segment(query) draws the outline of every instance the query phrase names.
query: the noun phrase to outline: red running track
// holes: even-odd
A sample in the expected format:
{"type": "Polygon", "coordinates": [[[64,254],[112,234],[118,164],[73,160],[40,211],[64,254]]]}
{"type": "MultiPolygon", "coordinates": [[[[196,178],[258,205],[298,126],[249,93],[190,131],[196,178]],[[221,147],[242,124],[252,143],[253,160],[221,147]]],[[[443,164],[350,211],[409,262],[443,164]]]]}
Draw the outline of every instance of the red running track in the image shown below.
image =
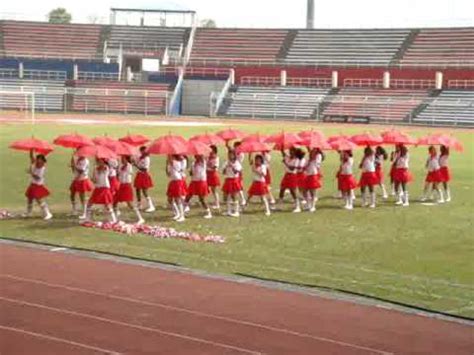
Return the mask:
{"type": "Polygon", "coordinates": [[[472,354],[474,350],[473,326],[352,303],[236,282],[213,279],[180,272],[48,251],[29,247],[0,244],[0,354],[269,354],[450,354],[472,354]]]}

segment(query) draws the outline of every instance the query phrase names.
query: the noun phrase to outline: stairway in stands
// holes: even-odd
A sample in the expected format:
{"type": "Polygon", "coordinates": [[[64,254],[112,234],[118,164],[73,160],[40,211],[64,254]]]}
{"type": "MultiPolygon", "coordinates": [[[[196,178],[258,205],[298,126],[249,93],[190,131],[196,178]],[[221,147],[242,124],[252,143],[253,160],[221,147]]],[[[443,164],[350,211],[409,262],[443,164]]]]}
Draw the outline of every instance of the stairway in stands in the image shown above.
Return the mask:
{"type": "Polygon", "coordinates": [[[111,31],[111,26],[106,25],[108,26],[103,26],[101,30],[99,40],[99,44],[97,48],[97,55],[99,58],[103,56],[105,46],[105,42],[109,39],[111,31]]]}
{"type": "Polygon", "coordinates": [[[279,52],[277,55],[277,60],[284,60],[286,57],[295,40],[297,36],[298,32],[297,30],[289,30],[287,35],[284,41],[283,42],[279,52]]]}
{"type": "Polygon", "coordinates": [[[400,61],[403,57],[409,48],[410,48],[420,31],[419,29],[414,29],[416,30],[411,30],[411,31],[407,36],[397,52],[395,53],[390,62],[390,65],[396,65],[400,63],[400,61]]]}
{"type": "Polygon", "coordinates": [[[317,106],[315,108],[311,117],[320,120],[322,120],[322,114],[325,110],[331,103],[331,98],[337,96],[341,88],[333,88],[328,91],[328,92],[326,96],[322,102],[317,106]]]}
{"type": "Polygon", "coordinates": [[[4,56],[4,48],[3,31],[3,23],[4,22],[0,21],[0,55],[4,56]]]}
{"type": "Polygon", "coordinates": [[[428,94],[429,100],[427,100],[422,103],[414,109],[405,117],[405,121],[410,122],[413,117],[416,117],[427,108],[428,108],[431,101],[430,99],[434,99],[440,95],[442,91],[443,90],[438,90],[432,89],[434,90],[430,90],[428,94]]]}

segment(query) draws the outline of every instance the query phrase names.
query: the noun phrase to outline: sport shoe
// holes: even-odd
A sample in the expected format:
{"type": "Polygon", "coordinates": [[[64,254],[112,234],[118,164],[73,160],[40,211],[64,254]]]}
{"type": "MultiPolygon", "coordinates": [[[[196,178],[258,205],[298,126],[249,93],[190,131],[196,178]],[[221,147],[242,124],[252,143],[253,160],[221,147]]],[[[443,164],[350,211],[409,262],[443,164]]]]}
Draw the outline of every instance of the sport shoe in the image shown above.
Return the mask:
{"type": "Polygon", "coordinates": [[[207,213],[209,214],[204,215],[204,219],[211,219],[212,218],[212,214],[211,213],[207,213]]]}
{"type": "Polygon", "coordinates": [[[47,213],[45,217],[43,219],[47,221],[47,220],[51,220],[53,217],[54,216],[50,213],[47,213]]]}
{"type": "Polygon", "coordinates": [[[401,205],[404,207],[408,207],[409,206],[409,202],[406,202],[401,205]]]}
{"type": "Polygon", "coordinates": [[[145,221],[142,217],[142,219],[139,219],[136,224],[137,225],[142,225],[146,222],[145,221]]]}
{"type": "Polygon", "coordinates": [[[313,207],[309,209],[309,212],[312,213],[316,212],[316,208],[314,207],[313,207]]]}
{"type": "Polygon", "coordinates": [[[189,213],[190,212],[190,208],[189,205],[187,205],[184,207],[184,211],[185,213],[189,213]]]}
{"type": "Polygon", "coordinates": [[[153,207],[149,207],[143,212],[150,213],[155,212],[156,210],[156,208],[152,206],[153,207]]]}
{"type": "Polygon", "coordinates": [[[236,213],[230,213],[229,216],[232,217],[236,218],[240,217],[240,213],[238,212],[234,212],[236,213]]]}
{"type": "Polygon", "coordinates": [[[376,207],[376,205],[374,204],[372,204],[368,207],[372,209],[376,207]]]}
{"type": "Polygon", "coordinates": [[[271,216],[271,212],[267,211],[265,212],[265,216],[268,216],[266,217],[271,216]]]}
{"type": "Polygon", "coordinates": [[[181,223],[185,221],[185,217],[184,216],[180,216],[177,220],[176,218],[176,222],[181,223]]]}
{"type": "Polygon", "coordinates": [[[296,208],[291,212],[296,213],[301,213],[302,212],[301,208],[297,207],[299,208],[296,208]]]}

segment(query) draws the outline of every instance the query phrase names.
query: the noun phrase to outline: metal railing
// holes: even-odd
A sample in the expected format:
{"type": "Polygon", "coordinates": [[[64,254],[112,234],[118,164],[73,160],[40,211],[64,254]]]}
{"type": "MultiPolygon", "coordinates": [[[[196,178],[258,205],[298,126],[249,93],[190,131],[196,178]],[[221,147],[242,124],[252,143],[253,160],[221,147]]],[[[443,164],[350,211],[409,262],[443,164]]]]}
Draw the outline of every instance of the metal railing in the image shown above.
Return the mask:
{"type": "Polygon", "coordinates": [[[0,78],[18,78],[19,74],[19,72],[17,69],[1,68],[0,69],[0,78]]]}
{"type": "Polygon", "coordinates": [[[416,79],[391,79],[390,82],[390,86],[391,88],[402,89],[432,89],[436,88],[436,81],[434,80],[416,79]]]}
{"type": "Polygon", "coordinates": [[[78,74],[78,80],[83,80],[87,81],[91,80],[99,80],[114,81],[118,81],[119,79],[119,73],[99,72],[93,72],[79,71],[78,74]]]}
{"type": "Polygon", "coordinates": [[[257,86],[279,86],[281,85],[281,81],[280,77],[272,77],[252,76],[244,76],[240,78],[240,84],[242,85],[257,86]]]}
{"type": "Polygon", "coordinates": [[[24,70],[23,71],[23,79],[42,80],[52,80],[65,81],[67,78],[67,72],[65,71],[42,70],[38,70],[26,69],[24,70]]]}
{"type": "MultiPolygon", "coordinates": [[[[335,60],[323,60],[313,61],[307,60],[295,61],[271,59],[257,59],[235,58],[216,59],[208,58],[190,58],[187,64],[191,66],[202,66],[206,67],[219,66],[229,67],[240,66],[255,66],[260,67],[264,66],[277,67],[288,67],[301,66],[313,68],[339,67],[358,68],[396,68],[441,69],[448,68],[461,69],[474,68],[474,60],[421,60],[417,62],[401,63],[393,64],[386,60],[368,60],[360,61],[347,59],[335,60]]],[[[178,65],[182,65],[184,60],[176,58],[169,62],[178,65]]]]}
{"type": "Polygon", "coordinates": [[[51,59],[57,59],[80,60],[99,61],[103,61],[103,55],[94,54],[72,53],[43,52],[37,51],[12,51],[8,50],[10,51],[5,51],[6,54],[0,55],[0,57],[19,58],[28,58],[51,59]]]}
{"type": "Polygon", "coordinates": [[[346,78],[348,79],[344,79],[343,86],[346,87],[351,87],[370,88],[382,88],[383,86],[383,80],[379,79],[357,78],[346,78]]]}
{"type": "Polygon", "coordinates": [[[287,78],[287,86],[302,87],[331,87],[332,85],[332,79],[330,78],[297,78],[291,77],[293,78],[287,78]]]}
{"type": "Polygon", "coordinates": [[[448,88],[453,89],[474,89],[474,80],[470,79],[466,79],[468,80],[449,80],[448,83],[448,88]]]}

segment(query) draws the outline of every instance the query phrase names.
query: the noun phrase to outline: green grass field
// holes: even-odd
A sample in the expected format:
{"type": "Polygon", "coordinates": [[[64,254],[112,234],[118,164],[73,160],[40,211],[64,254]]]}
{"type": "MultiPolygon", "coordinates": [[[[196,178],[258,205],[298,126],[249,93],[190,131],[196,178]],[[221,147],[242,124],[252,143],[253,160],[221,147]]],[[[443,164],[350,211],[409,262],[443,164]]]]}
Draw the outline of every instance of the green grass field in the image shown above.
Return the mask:
{"type": "MultiPolygon", "coordinates": [[[[187,267],[225,274],[243,274],[303,284],[341,289],[462,316],[474,317],[473,293],[474,289],[473,177],[474,173],[474,142],[472,132],[452,131],[454,135],[464,142],[466,151],[462,154],[452,152],[451,163],[454,179],[452,186],[453,202],[443,205],[425,206],[415,201],[420,196],[425,173],[423,167],[426,156],[426,147],[412,148],[411,165],[416,181],[409,186],[412,203],[409,208],[395,207],[392,200],[381,203],[376,210],[357,208],[352,212],[341,209],[341,202],[332,198],[335,191],[334,175],[338,161],[336,153],[329,153],[324,164],[325,185],[320,194],[322,198],[315,213],[292,214],[290,204],[285,212],[277,212],[269,218],[264,218],[261,205],[252,206],[239,220],[219,216],[209,221],[201,219],[202,210],[194,210],[188,220],[177,228],[204,233],[215,233],[226,237],[226,244],[219,245],[170,240],[156,240],[146,237],[129,237],[108,232],[93,231],[79,226],[77,220],[69,217],[68,187],[71,177],[67,166],[71,151],[59,147],[49,158],[47,184],[54,193],[49,200],[55,219],[50,222],[34,219],[27,220],[17,219],[0,221],[1,236],[115,253],[179,264],[187,267]]],[[[25,208],[24,192],[29,180],[24,172],[28,165],[27,155],[7,149],[8,144],[15,139],[28,137],[33,130],[29,125],[0,125],[0,207],[19,213],[25,208]]],[[[67,126],[63,124],[36,125],[34,132],[36,137],[52,141],[58,134],[74,132],[95,136],[106,133],[115,137],[138,132],[154,137],[170,132],[181,134],[186,137],[203,132],[202,128],[99,126],[67,126]]],[[[159,206],[164,206],[166,181],[163,158],[153,157],[152,166],[156,186],[152,193],[159,206]]],[[[232,125],[245,131],[275,132],[283,127],[290,132],[309,128],[307,124],[291,123],[265,124],[232,125]]],[[[317,126],[328,135],[340,133],[354,134],[367,130],[364,126],[317,126]]],[[[161,208],[157,213],[147,217],[148,223],[172,226],[170,212],[161,208]]],[[[282,169],[275,154],[272,170],[276,186],[282,174],[282,169]]],[[[412,130],[413,135],[418,136],[432,132],[427,127],[412,130]]],[[[223,127],[209,127],[208,131],[212,132],[223,127]]],[[[356,152],[356,161],[360,160],[361,150],[356,152]]],[[[369,131],[379,131],[368,125],[369,131]]]]}

